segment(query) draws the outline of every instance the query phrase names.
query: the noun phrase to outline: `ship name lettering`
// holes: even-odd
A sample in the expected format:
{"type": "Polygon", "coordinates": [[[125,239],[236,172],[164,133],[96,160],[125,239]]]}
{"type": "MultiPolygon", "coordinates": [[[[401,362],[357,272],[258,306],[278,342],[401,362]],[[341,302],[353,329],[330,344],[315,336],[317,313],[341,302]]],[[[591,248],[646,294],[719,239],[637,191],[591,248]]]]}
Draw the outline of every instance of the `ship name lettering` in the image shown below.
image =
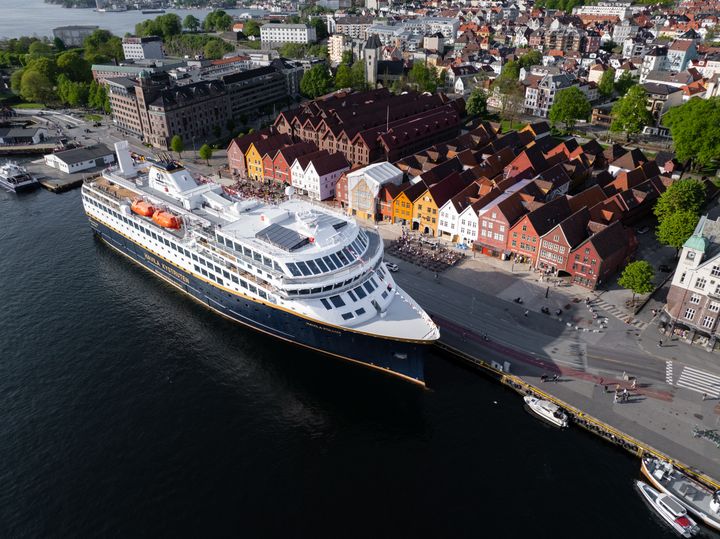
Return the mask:
{"type": "Polygon", "coordinates": [[[310,322],[306,322],[307,325],[324,331],[340,335],[341,331],[336,330],[326,327],[315,324],[310,322]]]}
{"type": "Polygon", "coordinates": [[[190,284],[190,282],[188,278],[181,273],[174,269],[163,263],[161,266],[165,271],[172,275],[186,284],[190,284]]]}

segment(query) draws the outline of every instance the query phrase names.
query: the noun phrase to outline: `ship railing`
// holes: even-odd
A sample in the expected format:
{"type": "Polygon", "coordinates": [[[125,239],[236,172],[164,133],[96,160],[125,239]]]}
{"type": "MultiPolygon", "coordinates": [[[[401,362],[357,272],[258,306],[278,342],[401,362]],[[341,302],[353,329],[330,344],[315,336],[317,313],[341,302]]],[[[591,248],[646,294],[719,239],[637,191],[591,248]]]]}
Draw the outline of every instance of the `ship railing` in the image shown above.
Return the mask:
{"type": "Polygon", "coordinates": [[[420,317],[432,328],[423,336],[423,340],[424,339],[436,333],[437,331],[437,327],[435,323],[429,316],[426,312],[419,307],[415,301],[401,293],[399,287],[395,286],[396,295],[400,297],[404,301],[409,304],[414,311],[420,315],[420,317]]]}
{"type": "Polygon", "coordinates": [[[216,241],[212,235],[204,231],[196,230],[196,233],[199,237],[199,241],[201,241],[209,248],[223,256],[229,258],[237,263],[244,262],[254,267],[257,267],[278,279],[282,279],[284,274],[276,270],[265,265],[258,266],[256,260],[234,250],[229,251],[227,247],[216,241]]]}

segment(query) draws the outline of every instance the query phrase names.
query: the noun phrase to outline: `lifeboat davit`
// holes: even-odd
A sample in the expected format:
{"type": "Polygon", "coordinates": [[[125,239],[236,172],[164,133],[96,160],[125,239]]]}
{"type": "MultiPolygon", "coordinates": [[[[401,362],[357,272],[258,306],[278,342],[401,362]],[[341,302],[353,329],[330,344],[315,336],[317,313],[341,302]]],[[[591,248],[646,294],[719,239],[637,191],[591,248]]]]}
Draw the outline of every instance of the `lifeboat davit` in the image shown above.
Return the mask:
{"type": "Polygon", "coordinates": [[[159,210],[154,212],[152,219],[155,223],[164,228],[175,229],[181,229],[181,222],[179,217],[169,212],[159,210]]]}
{"type": "Polygon", "coordinates": [[[143,200],[140,199],[132,201],[131,210],[135,213],[147,217],[151,217],[155,212],[155,208],[149,203],[143,200]]]}

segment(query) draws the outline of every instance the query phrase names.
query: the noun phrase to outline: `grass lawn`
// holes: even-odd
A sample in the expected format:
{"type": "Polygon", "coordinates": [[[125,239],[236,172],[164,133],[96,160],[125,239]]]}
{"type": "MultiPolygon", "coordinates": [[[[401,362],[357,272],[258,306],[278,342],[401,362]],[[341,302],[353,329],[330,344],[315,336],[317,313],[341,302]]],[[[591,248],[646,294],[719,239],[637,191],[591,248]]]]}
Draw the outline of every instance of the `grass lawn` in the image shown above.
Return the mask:
{"type": "Polygon", "coordinates": [[[101,122],[103,118],[101,115],[97,114],[88,114],[84,117],[86,121],[95,122],[101,122]]]}
{"type": "Polygon", "coordinates": [[[21,104],[13,105],[14,108],[21,109],[44,109],[46,108],[45,104],[37,103],[19,103],[21,104]]]}
{"type": "Polygon", "coordinates": [[[238,42],[238,45],[242,47],[252,49],[259,50],[261,47],[261,42],[258,40],[254,41],[244,41],[238,42]]]}

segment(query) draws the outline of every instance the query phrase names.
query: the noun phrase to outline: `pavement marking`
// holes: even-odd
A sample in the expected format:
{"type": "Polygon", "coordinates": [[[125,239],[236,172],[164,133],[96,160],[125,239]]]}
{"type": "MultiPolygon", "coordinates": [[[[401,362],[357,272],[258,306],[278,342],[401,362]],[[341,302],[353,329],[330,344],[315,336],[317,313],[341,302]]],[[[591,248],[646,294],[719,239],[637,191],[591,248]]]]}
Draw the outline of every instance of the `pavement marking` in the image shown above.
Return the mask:
{"type": "Polygon", "coordinates": [[[684,367],[681,375],[676,385],[700,393],[705,393],[709,396],[716,398],[720,397],[720,377],[700,370],[689,367],[684,367]]]}
{"type": "Polygon", "coordinates": [[[673,385],[673,363],[671,360],[667,360],[666,363],[666,381],[669,385],[673,385]]]}
{"type": "Polygon", "coordinates": [[[597,298],[590,302],[590,307],[597,307],[611,314],[615,317],[642,330],[646,328],[648,324],[637,319],[618,308],[614,305],[608,303],[601,299],[597,298]]]}

